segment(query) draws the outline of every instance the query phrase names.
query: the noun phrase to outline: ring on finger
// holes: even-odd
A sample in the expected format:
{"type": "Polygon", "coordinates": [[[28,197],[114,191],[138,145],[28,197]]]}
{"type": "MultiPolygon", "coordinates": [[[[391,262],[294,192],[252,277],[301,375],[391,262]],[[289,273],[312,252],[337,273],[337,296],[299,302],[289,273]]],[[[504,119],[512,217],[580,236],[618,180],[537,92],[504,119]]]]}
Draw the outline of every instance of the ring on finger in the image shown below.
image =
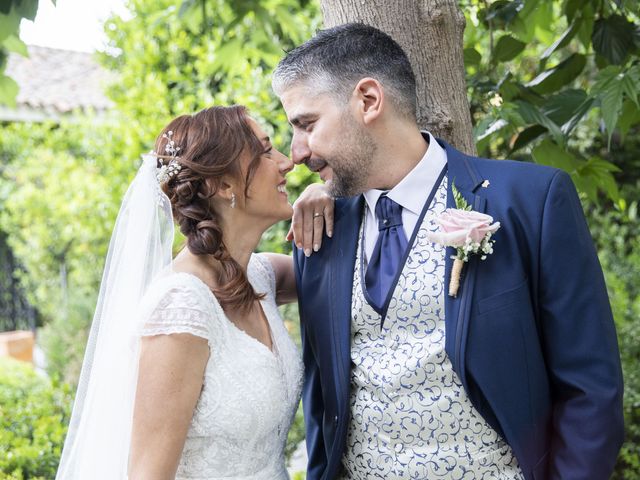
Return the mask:
{"type": "Polygon", "coordinates": [[[322,217],[324,216],[323,213],[315,212],[313,215],[313,217],[314,219],[318,217],[322,217]]]}

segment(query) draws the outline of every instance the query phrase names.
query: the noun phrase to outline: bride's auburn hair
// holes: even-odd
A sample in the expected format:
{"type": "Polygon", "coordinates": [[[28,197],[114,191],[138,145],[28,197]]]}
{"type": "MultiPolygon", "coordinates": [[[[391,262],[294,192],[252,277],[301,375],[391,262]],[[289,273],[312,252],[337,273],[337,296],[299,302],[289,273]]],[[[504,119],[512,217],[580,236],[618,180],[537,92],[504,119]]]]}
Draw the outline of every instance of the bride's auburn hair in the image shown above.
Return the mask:
{"type": "Polygon", "coordinates": [[[167,142],[172,139],[180,149],[177,159],[182,169],[174,176],[162,184],[162,189],[170,200],[174,218],[186,240],[189,250],[196,255],[211,255],[220,262],[222,269],[217,288],[212,291],[225,310],[237,308],[243,310],[250,308],[254,301],[263,298],[264,294],[257,294],[249,282],[246,274],[240,266],[231,256],[223,241],[223,233],[218,215],[212,207],[211,200],[220,187],[224,176],[239,178],[244,174],[240,159],[249,157],[248,166],[243,180],[245,197],[265,148],[249,124],[246,107],[235,105],[227,107],[217,106],[205,109],[193,115],[183,115],[176,118],[165,127],[156,140],[155,151],[164,154],[167,142]]]}

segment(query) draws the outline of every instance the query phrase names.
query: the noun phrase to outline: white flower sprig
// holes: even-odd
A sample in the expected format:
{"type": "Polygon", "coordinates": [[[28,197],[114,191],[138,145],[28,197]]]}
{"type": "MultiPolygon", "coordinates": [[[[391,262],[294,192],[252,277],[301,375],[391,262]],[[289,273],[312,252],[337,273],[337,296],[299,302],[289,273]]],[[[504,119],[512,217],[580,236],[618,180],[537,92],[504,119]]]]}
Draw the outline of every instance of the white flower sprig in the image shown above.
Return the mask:
{"type": "Polygon", "coordinates": [[[169,162],[166,164],[162,164],[158,170],[156,176],[159,183],[162,184],[168,181],[180,172],[183,166],[178,161],[179,157],[178,157],[181,147],[175,147],[175,141],[172,139],[173,131],[170,130],[162,135],[162,138],[168,139],[164,149],[166,154],[164,156],[155,154],[157,158],[164,159],[168,158],[169,162]]]}
{"type": "Polygon", "coordinates": [[[470,256],[480,254],[481,260],[485,260],[489,254],[493,253],[494,241],[491,236],[501,227],[499,222],[493,223],[493,217],[473,210],[452,182],[452,190],[457,209],[446,209],[435,221],[440,227],[439,231],[428,234],[428,238],[433,242],[448,247],[456,247],[456,255],[452,256],[454,260],[449,287],[449,296],[457,297],[463,265],[469,261],[470,256]]]}

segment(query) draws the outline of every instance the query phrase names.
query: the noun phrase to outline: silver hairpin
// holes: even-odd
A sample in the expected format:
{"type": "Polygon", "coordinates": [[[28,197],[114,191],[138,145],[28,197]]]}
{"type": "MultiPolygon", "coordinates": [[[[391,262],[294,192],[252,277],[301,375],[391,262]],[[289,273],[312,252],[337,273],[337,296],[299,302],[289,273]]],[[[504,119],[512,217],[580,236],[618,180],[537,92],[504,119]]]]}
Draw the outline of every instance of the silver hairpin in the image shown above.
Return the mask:
{"type": "Polygon", "coordinates": [[[175,145],[175,141],[172,139],[173,131],[170,130],[162,135],[162,138],[168,139],[165,148],[165,155],[160,155],[155,152],[151,153],[161,160],[161,165],[158,170],[157,177],[158,182],[162,184],[167,182],[177,175],[181,171],[182,166],[179,162],[179,154],[181,147],[175,145]],[[163,158],[170,160],[166,165],[162,163],[163,158]]]}

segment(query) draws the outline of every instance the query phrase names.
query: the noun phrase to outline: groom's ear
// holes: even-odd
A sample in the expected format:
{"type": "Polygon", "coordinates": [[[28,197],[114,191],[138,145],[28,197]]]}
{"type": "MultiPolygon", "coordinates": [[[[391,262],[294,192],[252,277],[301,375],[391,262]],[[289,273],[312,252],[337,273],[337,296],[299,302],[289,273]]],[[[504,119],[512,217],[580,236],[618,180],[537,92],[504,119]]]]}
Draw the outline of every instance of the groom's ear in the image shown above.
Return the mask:
{"type": "Polygon", "coordinates": [[[357,113],[361,118],[363,123],[367,125],[375,121],[381,115],[384,104],[384,91],[382,86],[378,80],[370,77],[365,77],[358,82],[353,93],[355,98],[357,113]]]}

